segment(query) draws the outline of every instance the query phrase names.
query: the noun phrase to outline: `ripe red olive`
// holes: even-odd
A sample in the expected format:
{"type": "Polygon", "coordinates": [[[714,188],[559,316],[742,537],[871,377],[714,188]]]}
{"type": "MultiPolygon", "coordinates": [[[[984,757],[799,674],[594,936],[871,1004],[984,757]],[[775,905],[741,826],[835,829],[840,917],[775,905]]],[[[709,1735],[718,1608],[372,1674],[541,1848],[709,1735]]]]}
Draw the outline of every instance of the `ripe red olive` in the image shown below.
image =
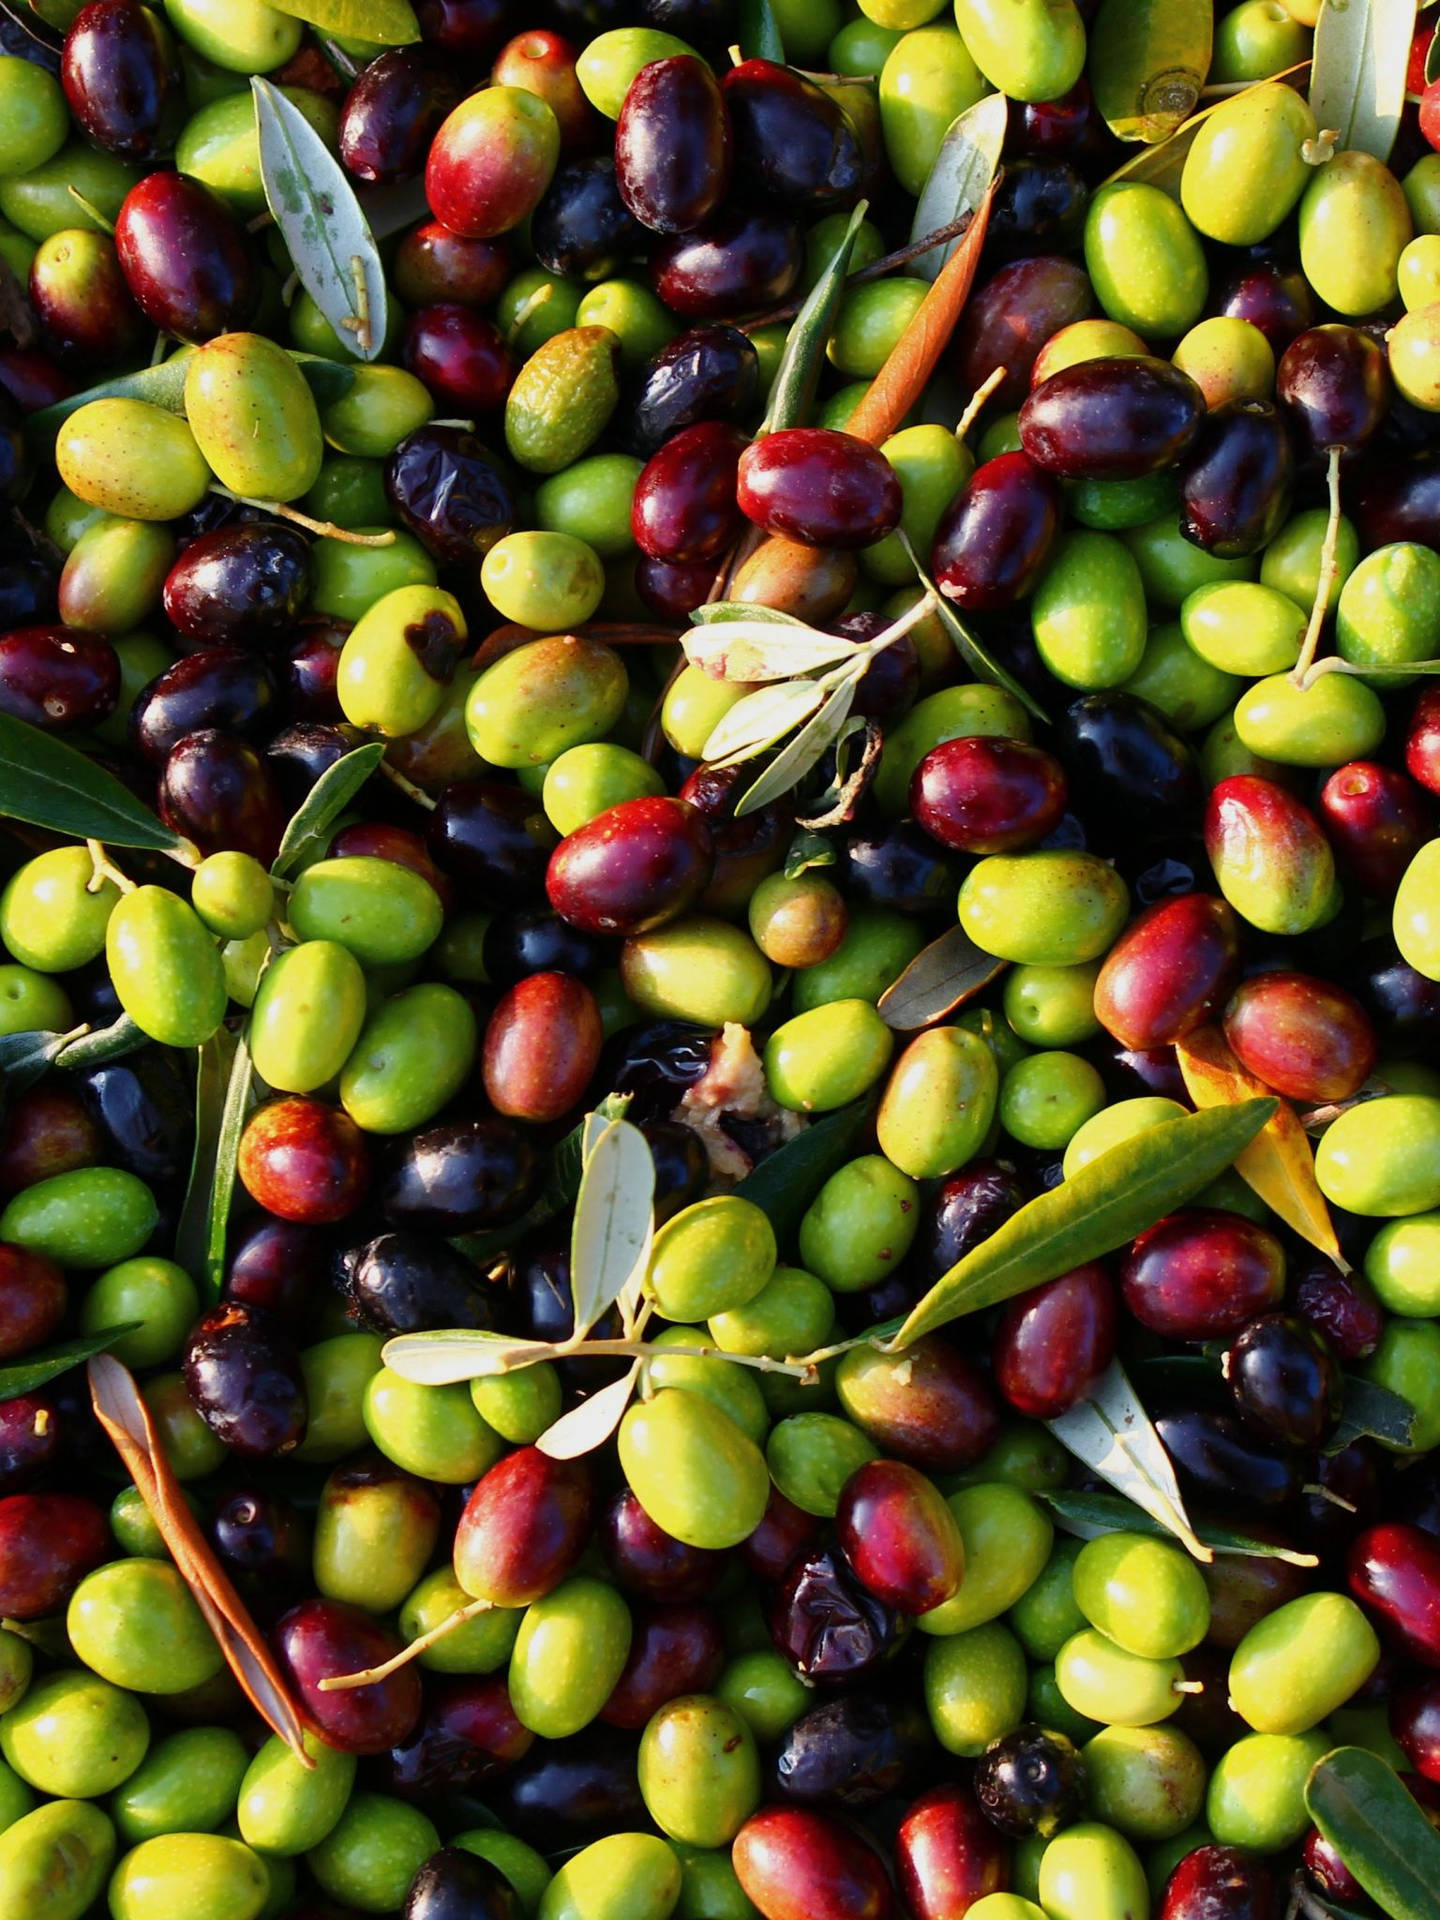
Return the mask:
{"type": "Polygon", "coordinates": [[[1091,315],[1095,301],[1089,277],[1080,262],[1051,254],[1041,254],[1011,262],[972,292],[957,330],[954,366],[962,392],[973,393],[998,370],[1004,375],[990,397],[997,408],[1018,408],[1026,396],[1035,360],[1048,340],[1065,326],[1091,315]]]}
{"type": "Polygon", "coordinates": [[[1065,478],[1131,479],[1172,466],[1192,446],[1205,414],[1205,399],[1194,379],[1168,361],[1137,356],[1082,361],[1063,368],[1041,382],[1025,400],[1019,412],[1019,433],[1024,452],[1041,468],[1065,478]]]}
{"type": "Polygon", "coordinates": [[[531,974],[510,988],[497,1003],[484,1033],[482,1070],[486,1093],[497,1112],[536,1125],[558,1120],[578,1103],[598,1063],[604,1036],[599,1008],[591,989],[580,979],[560,971],[531,974]]]}
{"type": "Polygon", "coordinates": [[[405,1738],[418,1720],[422,1704],[420,1668],[412,1662],[379,1681],[352,1689],[323,1690],[321,1681],[380,1665],[402,1650],[398,1637],[374,1617],[347,1603],[312,1597],[291,1608],[276,1625],[275,1640],[281,1663],[291,1679],[299,1703],[326,1743],[346,1753],[379,1755],[405,1738]]]}
{"type": "Polygon", "coordinates": [[[1393,1520],[1368,1528],[1353,1541],[1348,1560],[1348,1580],[1352,1594],[1381,1619],[1389,1637],[1410,1657],[1430,1667],[1440,1667],[1440,1539],[1416,1526],[1393,1520]]]}
{"type": "Polygon", "coordinates": [[[987,1895],[1005,1891],[1009,1884],[1009,1850],[1000,1832],[986,1819],[970,1787],[956,1783],[936,1786],[913,1802],[900,1824],[895,1843],[896,1875],[904,1902],[916,1920],[952,1920],[987,1895]]]}
{"type": "Polygon", "coordinates": [[[1138,917],[1111,948],[1096,980],[1093,1010],[1103,1025],[1125,1048],[1143,1050],[1170,1045],[1210,1019],[1223,1001],[1238,971],[1240,943],[1237,917],[1227,902],[1213,895],[1190,893],[1157,903],[1138,917]]]}
{"type": "Polygon", "coordinates": [[[1227,1042],[1248,1071],[1288,1098],[1312,1105],[1351,1099],[1372,1071],[1378,1049],[1369,1014],[1353,996],[1329,981],[1296,971],[1257,973],[1241,983],[1224,1009],[1223,1026],[1227,1042]]]}
{"type": "Polygon", "coordinates": [[[48,1491],[39,1494],[19,1493],[0,1498],[0,1614],[24,1622],[57,1612],[86,1573],[113,1555],[114,1547],[103,1511],[92,1501],[76,1494],[48,1491]]]}
{"type": "Polygon", "coordinates": [[[814,546],[848,550],[868,546],[897,527],[903,502],[898,478],[881,452],[855,436],[823,428],[794,428],[773,432],[748,446],[739,459],[736,499],[745,515],[767,531],[814,546]]]}
{"type": "Polygon", "coordinates": [[[649,931],[685,912],[701,896],[713,872],[714,854],[710,832],[702,815],[690,804],[672,797],[652,796],[616,804],[565,837],[551,855],[545,885],[551,905],[566,921],[588,933],[627,936],[649,931]]]}
{"type": "Polygon", "coordinates": [[[258,279],[249,241],[222,200],[197,180],[172,171],[147,174],[126,196],[116,221],[115,241],[120,264],[133,299],[153,326],[197,345],[246,324],[258,294],[258,279]]]}
{"type": "Polygon", "coordinates": [[[1433,832],[1432,809],[1420,788],[1401,770],[1371,761],[1353,761],[1337,769],[1326,781],[1319,796],[1318,813],[1342,869],[1364,893],[1391,899],[1409,863],[1433,832]]]}
{"type": "Polygon", "coordinates": [[[363,1133],[343,1110],[312,1099],[284,1098],[260,1106],[250,1118],[240,1139],[238,1173],[247,1192],[266,1210],[288,1220],[319,1226],[342,1219],[358,1205],[369,1185],[370,1157],[363,1133]]]}
{"type": "Polygon", "coordinates": [[[981,856],[1010,852],[1034,845],[1054,829],[1065,812],[1068,793],[1064,769],[1052,755],[1028,743],[990,736],[970,736],[942,742],[922,758],[910,783],[910,809],[915,821],[944,846],[981,856]]]}
{"type": "Polygon", "coordinates": [[[640,1731],[660,1707],[681,1696],[711,1691],[726,1660],[724,1638],[717,1616],[708,1606],[672,1604],[635,1608],[632,1641],[624,1668],[599,1716],[606,1724],[640,1731]]]}
{"type": "Polygon", "coordinates": [[[616,179],[622,200],[641,225],[653,232],[669,234],[690,232],[718,209],[724,199],[730,178],[731,142],[729,119],[719,82],[706,62],[690,54],[650,62],[638,73],[628,89],[615,130],[616,179]]]}
{"type": "Polygon", "coordinates": [[[736,540],[744,523],[736,498],[737,466],[748,442],[738,428],[726,422],[711,420],[682,428],[649,458],[636,483],[631,512],[632,534],[642,553],[654,560],[685,566],[717,562],[736,540]]]}
{"type": "Polygon", "coordinates": [[[664,239],[650,255],[651,282],[662,301],[675,313],[702,321],[727,320],[761,311],[786,299],[799,280],[803,265],[803,244],[800,227],[788,211],[725,208],[693,232],[664,239]]]}
{"type": "Polygon", "coordinates": [[[981,464],[950,504],[939,523],[930,555],[930,569],[941,592],[967,610],[984,611],[1005,608],[1026,595],[1037,580],[1059,527],[1061,498],[1058,482],[1021,452],[1010,452],[981,464]]]}
{"type": "Polygon", "coordinates": [[[765,1807],[748,1819],[733,1842],[732,1861],[742,1889],[767,1920],[893,1920],[897,1907],[880,1857],[854,1830],[828,1814],[797,1807],[765,1807]]]}
{"type": "Polygon", "coordinates": [[[98,724],[113,711],[120,691],[120,666],[114,648],[104,636],[81,628],[60,625],[17,628],[0,636],[0,711],[50,733],[98,724]]]}
{"type": "Polygon", "coordinates": [[[438,399],[471,414],[493,413],[502,407],[515,376],[515,361],[494,323],[470,305],[452,300],[424,306],[409,316],[401,352],[404,364],[438,399]]]}
{"type": "Polygon", "coordinates": [[[583,1460],[553,1460],[530,1445],[506,1455],[483,1475],[471,1492],[455,1533],[454,1574],[465,1590],[507,1607],[525,1607],[557,1586],[571,1570],[588,1542],[592,1526],[593,1496],[590,1472],[583,1460]]]}
{"type": "Polygon", "coordinates": [[[1285,426],[1274,406],[1258,400],[1237,399],[1210,410],[1179,468],[1181,502],[1180,527],[1185,538],[1220,558],[1238,558],[1258,552],[1275,537],[1289,510],[1295,460],[1285,426]]]}
{"type": "Polygon", "coordinates": [[[1285,346],[1277,368],[1276,392],[1302,450],[1323,454],[1334,448],[1355,450],[1375,434],[1389,406],[1392,384],[1384,347],[1358,328],[1334,322],[1302,331],[1285,346]]]}
{"type": "Polygon", "coordinates": [[[1241,1849],[1210,1844],[1188,1853],[1170,1874],[1156,1920],[1279,1920],[1281,1906],[1274,1873],[1262,1859],[1241,1849]]]}
{"type": "Polygon", "coordinates": [[[992,1344],[996,1385],[1009,1404],[1032,1419],[1055,1419],[1087,1397],[1115,1354],[1119,1310],[1112,1281],[1100,1263],[1091,1263],[1013,1298],[1005,1307],[992,1344]]]}
{"type": "Polygon", "coordinates": [[[848,1478],[841,1491],[835,1522],[840,1543],[853,1572],[868,1592],[898,1611],[912,1615],[924,1614],[952,1597],[959,1588],[964,1572],[963,1542],[955,1522],[936,1486],[916,1469],[900,1461],[877,1459],[862,1465],[848,1478]]]}
{"type": "Polygon", "coordinates": [[[1284,1288],[1285,1266],[1281,1245],[1268,1231],[1242,1216],[1212,1209],[1196,1208],[1168,1216],[1135,1239],[1121,1266],[1121,1286],[1126,1307],[1144,1327],[1175,1340],[1201,1340],[1235,1332],[1249,1319],[1279,1304],[1284,1288]]]}

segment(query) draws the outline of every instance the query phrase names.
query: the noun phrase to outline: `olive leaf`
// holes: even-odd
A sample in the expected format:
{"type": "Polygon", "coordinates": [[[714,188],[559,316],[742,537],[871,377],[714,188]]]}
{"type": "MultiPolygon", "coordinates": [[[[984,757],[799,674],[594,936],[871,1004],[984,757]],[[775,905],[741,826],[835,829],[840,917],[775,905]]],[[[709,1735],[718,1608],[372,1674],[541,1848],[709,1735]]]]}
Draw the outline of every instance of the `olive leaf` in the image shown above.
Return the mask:
{"type": "Polygon", "coordinates": [[[23,1092],[38,1081],[55,1063],[62,1051],[88,1030],[82,1026],[63,1034],[41,1030],[30,1030],[0,1036],[0,1089],[6,1099],[23,1092]]]}
{"type": "Polygon", "coordinates": [[[770,0],[739,0],[738,19],[738,37],[741,54],[745,59],[762,58],[781,65],[785,59],[785,52],[770,0]]]}
{"type": "Polygon", "coordinates": [[[1362,1887],[1391,1920],[1440,1920],[1440,1835],[1391,1767],[1376,1755],[1357,1747],[1338,1747],[1323,1757],[1312,1770],[1305,1791],[1305,1806],[1312,1820],[1362,1887]]]}
{"type": "Polygon", "coordinates": [[[926,1028],[947,1017],[1004,972],[1007,963],[978,949],[958,924],[927,946],[916,956],[880,998],[877,1009],[887,1026],[896,1031],[908,1032],[926,1028]]]}
{"type": "Polygon", "coordinates": [[[860,804],[877,775],[883,753],[884,733],[874,717],[851,713],[835,742],[833,775],[825,790],[806,803],[807,813],[796,813],[796,826],[817,834],[825,830],[852,824],[860,804]],[[858,750],[850,750],[853,742],[858,742],[858,750]]]}
{"type": "Polygon", "coordinates": [[[189,842],[162,823],[117,778],[60,739],[8,715],[0,714],[0,813],[78,839],[95,839],[117,845],[174,854],[191,851],[189,842]]]}
{"type": "Polygon", "coordinates": [[[775,431],[803,426],[807,423],[845,283],[855,240],[869,206],[863,199],[853,208],[845,233],[791,325],[757,437],[775,431]]]}
{"type": "Polygon", "coordinates": [[[604,1444],[617,1428],[639,1382],[643,1362],[638,1357],[625,1374],[579,1403],[557,1419],[535,1442],[539,1451],[555,1459],[575,1459],[604,1444]]]}
{"type": "Polygon", "coordinates": [[[836,864],[838,856],[835,844],[820,832],[806,829],[796,834],[787,853],[783,871],[787,879],[796,879],[811,869],[819,870],[836,864]]]}
{"type": "Polygon", "coordinates": [[[1214,1552],[1197,1537],[1188,1517],[1172,1465],[1155,1428],[1118,1359],[1112,1363],[1085,1401],[1045,1424],[1069,1451],[1178,1538],[1196,1559],[1205,1562],[1213,1560],[1214,1552]]]}
{"type": "Polygon", "coordinates": [[[758,811],[797,786],[820,761],[841,734],[853,704],[864,667],[861,662],[845,670],[847,674],[829,692],[821,706],[760,775],[735,805],[736,818],[758,811]]]}
{"type": "Polygon", "coordinates": [[[196,1281],[203,1301],[211,1305],[219,1298],[223,1284],[229,1216],[234,1193],[240,1138],[256,1095],[256,1080],[244,1031],[237,1038],[226,1083],[211,1171],[202,1259],[189,1270],[196,1281]]]}
{"type": "Polygon", "coordinates": [[[324,33],[390,47],[412,43],[420,38],[420,29],[409,0],[269,0],[276,10],[300,20],[324,33]]]}
{"type": "Polygon", "coordinates": [[[209,1240],[211,1205],[228,1089],[239,1042],[238,1035],[223,1025],[197,1048],[195,1136],[190,1171],[175,1235],[174,1256],[178,1264],[193,1275],[204,1272],[209,1240]]]}
{"type": "MultiPolygon", "coordinates": [[[[175,356],[156,365],[100,383],[27,416],[23,424],[27,431],[51,440],[67,418],[92,401],[109,398],[135,398],[178,414],[184,412],[184,386],[189,357],[175,356]]],[[[342,397],[354,385],[355,367],[293,350],[289,353],[305,378],[319,406],[326,406],[342,397]]]]}
{"type": "Polygon", "coordinates": [[[920,583],[936,604],[934,609],[962,657],[978,677],[1006,690],[1043,724],[1049,725],[1049,717],[1045,710],[1021,683],[993,658],[974,635],[952,604],[942,596],[902,527],[898,537],[920,583]]]}
{"type": "Polygon", "coordinates": [[[747,684],[786,679],[854,658],[860,644],[843,636],[825,634],[799,624],[778,627],[772,623],[735,621],[693,628],[681,638],[687,660],[715,678],[747,684]]]}
{"type": "Polygon", "coordinates": [[[374,772],[385,755],[384,743],[369,742],[346,753],[321,775],[287,825],[275,860],[270,870],[273,877],[284,879],[306,863],[306,856],[323,846],[336,820],[374,772]]]}
{"type": "Polygon", "coordinates": [[[1359,1438],[1374,1437],[1397,1450],[1407,1450],[1412,1446],[1417,1414],[1416,1408],[1404,1397],[1364,1377],[1346,1373],[1344,1383],[1340,1422],[1321,1450],[1326,1455],[1338,1454],[1359,1438]]]}
{"type": "Polygon", "coordinates": [[[1123,140],[1155,144],[1168,138],[1195,109],[1211,62],[1213,21],[1212,0],[1104,0],[1089,32],[1087,67],[1097,107],[1113,134],[1123,140]]]}
{"type": "Polygon", "coordinates": [[[857,1101],[811,1122],[803,1131],[757,1163],[735,1189],[738,1194],[764,1210],[779,1242],[784,1247],[792,1242],[803,1215],[830,1176],[853,1155],[853,1149],[874,1110],[874,1099],[857,1101]]]}
{"type": "Polygon", "coordinates": [[[142,1323],[129,1322],[108,1327],[25,1356],[20,1360],[0,1368],[0,1404],[35,1391],[98,1354],[106,1350],[126,1334],[137,1329],[142,1323]]]}
{"type": "Polygon", "coordinates": [[[1271,1098],[1179,1116],[1106,1150],[1060,1185],[1034,1198],[941,1277],[910,1313],[892,1344],[897,1351],[957,1317],[992,1306],[1112,1252],[1191,1199],[1224,1171],[1274,1112],[1277,1102],[1271,1098]]]}
{"type": "Polygon", "coordinates": [[[1404,108],[1407,67],[1416,14],[1415,0],[1326,0],[1315,28],[1309,94],[1310,105],[1321,130],[1334,130],[1339,149],[1358,148],[1385,162],[1389,159],[1404,108]]]}
{"type": "Polygon", "coordinates": [[[710,625],[738,621],[786,626],[813,631],[797,616],[759,604],[729,601],[716,601],[703,604],[691,611],[690,620],[694,625],[710,625]]]}
{"type": "Polygon", "coordinates": [[[476,1378],[493,1377],[561,1356],[562,1348],[556,1343],[537,1341],[480,1329],[448,1329],[399,1335],[385,1343],[381,1356],[385,1367],[415,1384],[443,1385],[476,1378]]]}
{"type": "Polygon", "coordinates": [[[571,1233],[571,1285],[576,1335],[584,1335],[616,1300],[636,1272],[647,1267],[653,1235],[654,1164],[648,1143],[639,1128],[621,1119],[601,1123],[586,1151],[571,1233]]]}
{"type": "Polygon", "coordinates": [[[1426,53],[1424,67],[1424,78],[1427,85],[1433,84],[1436,79],[1440,77],[1440,33],[1433,33],[1426,53]]]}
{"type": "Polygon", "coordinates": [[[60,1069],[70,1071],[87,1069],[122,1057],[150,1043],[150,1038],[128,1014],[122,1013],[110,1026],[98,1030],[82,1032],[78,1038],[71,1039],[57,1055],[55,1063],[60,1069]]]}
{"type": "MultiPolygon", "coordinates": [[[[1063,1490],[1038,1492],[1037,1497],[1049,1507],[1062,1530],[1085,1541],[1116,1532],[1134,1532],[1161,1538],[1169,1537],[1171,1530],[1124,1496],[1096,1492],[1063,1490]]],[[[1194,1524],[1195,1535],[1219,1556],[1272,1558],[1306,1569],[1318,1565],[1318,1556],[1251,1536],[1240,1529],[1206,1522],[1194,1524]]]]}
{"type": "MultiPolygon", "coordinates": [[[[958,116],[949,126],[918,199],[911,227],[912,243],[978,210],[999,165],[1007,127],[1008,101],[1003,93],[988,94],[958,116]]],[[[962,243],[961,237],[922,253],[906,267],[907,274],[932,282],[962,243]]]]}
{"type": "Polygon", "coordinates": [[[704,743],[704,757],[708,764],[721,767],[741,763],[768,750],[820,708],[825,698],[825,688],[817,681],[797,678],[770,685],[744,697],[719,720],[704,743]]]}
{"type": "Polygon", "coordinates": [[[343,168],[298,108],[267,80],[257,74],[251,78],[259,137],[260,167],[267,203],[284,239],[299,280],[331,326],[362,361],[376,360],[385,342],[388,297],[383,267],[373,236],[343,168]]]}

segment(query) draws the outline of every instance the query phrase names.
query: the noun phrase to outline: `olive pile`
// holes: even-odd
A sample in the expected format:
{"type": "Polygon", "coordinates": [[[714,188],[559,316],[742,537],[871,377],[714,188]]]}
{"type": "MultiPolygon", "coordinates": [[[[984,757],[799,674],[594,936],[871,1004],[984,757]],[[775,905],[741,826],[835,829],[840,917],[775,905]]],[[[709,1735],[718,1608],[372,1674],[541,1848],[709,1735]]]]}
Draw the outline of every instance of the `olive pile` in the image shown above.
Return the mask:
{"type": "Polygon", "coordinates": [[[1397,49],[1383,9],[1349,0],[1404,111],[1323,124],[1328,52],[1312,1],[547,0],[534,26],[507,0],[92,0],[0,9],[0,1891],[0,1920],[1142,1920],[1433,1919],[1440,1750],[1440,695],[1426,689],[1440,633],[1440,84],[1425,86],[1431,16],[1397,49]],[[304,1733],[235,1677],[207,1612],[222,1574],[265,1640],[304,1733]],[[134,1374],[161,1481],[111,1448],[104,1351],[134,1374]],[[1182,99],[1165,125],[1116,104],[1135,49],[1182,99]]]}

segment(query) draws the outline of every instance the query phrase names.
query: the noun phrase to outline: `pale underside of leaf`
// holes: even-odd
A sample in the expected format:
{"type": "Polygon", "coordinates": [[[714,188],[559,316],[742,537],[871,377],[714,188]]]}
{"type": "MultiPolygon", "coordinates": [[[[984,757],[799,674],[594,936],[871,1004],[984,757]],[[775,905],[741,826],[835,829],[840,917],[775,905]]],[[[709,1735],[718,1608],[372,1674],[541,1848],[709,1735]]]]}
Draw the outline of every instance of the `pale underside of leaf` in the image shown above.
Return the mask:
{"type": "Polygon", "coordinates": [[[898,1032],[917,1031],[945,1018],[999,976],[1008,964],[977,948],[958,924],[923,949],[882,995],[876,1008],[888,1027],[898,1032]]]}
{"type": "Polygon", "coordinates": [[[343,341],[364,361],[376,360],[384,345],[388,296],[383,267],[372,235],[344,171],[301,112],[276,87],[258,75],[252,77],[258,127],[261,171],[267,202],[284,239],[300,282],[343,341]]]}
{"type": "Polygon", "coordinates": [[[653,1234],[654,1163],[648,1143],[639,1128],[624,1120],[604,1122],[588,1150],[575,1207],[571,1240],[571,1283],[577,1336],[589,1330],[619,1296],[638,1267],[647,1266],[653,1234]]]}
{"type": "Polygon", "coordinates": [[[762,773],[739,801],[735,810],[737,817],[743,817],[760,809],[798,785],[822,758],[839,737],[854,701],[859,675],[852,670],[829,694],[824,703],[762,773]]]}
{"type": "Polygon", "coordinates": [[[1404,106],[1406,73],[1416,14],[1415,0],[1325,0],[1315,31],[1309,101],[1319,126],[1337,133],[1339,149],[1358,148],[1385,162],[1389,159],[1404,106]]]}
{"type": "MultiPolygon", "coordinates": [[[[1008,102],[1003,93],[988,94],[951,122],[917,202],[910,236],[912,243],[978,209],[998,166],[1006,133],[1008,102]]],[[[961,243],[959,239],[929,250],[908,264],[906,273],[932,283],[961,243]]]]}
{"type": "Polygon", "coordinates": [[[690,619],[693,625],[717,625],[732,622],[758,623],[768,625],[781,625],[815,631],[794,615],[758,604],[733,601],[715,601],[702,604],[691,612],[690,619]]]}
{"type": "Polygon", "coordinates": [[[710,675],[731,682],[756,684],[811,672],[854,657],[860,649],[855,641],[803,627],[779,627],[771,623],[737,621],[692,628],[684,637],[683,645],[687,660],[710,675]]]}
{"type": "Polygon", "coordinates": [[[400,1335],[386,1342],[381,1355],[385,1366],[406,1380],[423,1385],[443,1385],[476,1378],[494,1377],[558,1357],[562,1350],[556,1343],[532,1340],[476,1329],[452,1329],[400,1335]]]}
{"type": "Polygon", "coordinates": [[[1114,1360],[1087,1400],[1046,1425],[1068,1450],[1178,1537],[1197,1560],[1211,1562],[1214,1553],[1197,1537],[1189,1521],[1174,1470],[1157,1433],[1120,1363],[1114,1360]]]}
{"type": "Polygon", "coordinates": [[[811,680],[795,680],[765,687],[740,699],[719,721],[706,740],[702,755],[711,766],[722,767],[749,759],[767,750],[819,709],[825,698],[823,687],[811,680]]]}
{"type": "Polygon", "coordinates": [[[638,1382],[642,1363],[638,1357],[624,1376],[610,1383],[565,1413],[542,1434],[536,1444],[540,1451],[555,1459],[575,1459],[604,1444],[618,1427],[638,1382]]]}

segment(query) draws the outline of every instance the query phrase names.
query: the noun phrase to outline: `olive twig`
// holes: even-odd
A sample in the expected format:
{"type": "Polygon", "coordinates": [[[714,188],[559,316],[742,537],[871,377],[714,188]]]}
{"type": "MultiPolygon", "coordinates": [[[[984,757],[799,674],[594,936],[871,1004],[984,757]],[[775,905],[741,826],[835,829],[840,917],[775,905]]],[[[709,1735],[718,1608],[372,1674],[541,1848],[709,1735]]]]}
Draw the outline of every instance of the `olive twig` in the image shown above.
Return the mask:
{"type": "Polygon", "coordinates": [[[327,1676],[319,1681],[319,1690],[324,1692],[342,1691],[379,1683],[401,1669],[460,1626],[494,1607],[494,1602],[482,1598],[470,1602],[449,1614],[434,1627],[410,1642],[396,1655],[374,1667],[339,1675],[327,1676]]]}
{"type": "Polygon", "coordinates": [[[1312,672],[1332,589],[1338,574],[1337,550],[1341,516],[1340,481],[1340,447],[1329,448],[1327,462],[1328,514],[1325,534],[1320,557],[1317,585],[1310,615],[1299,656],[1291,675],[1292,682],[1303,691],[1312,683],[1312,672]]]}
{"type": "Polygon", "coordinates": [[[762,1372],[792,1377],[807,1385],[815,1385],[819,1375],[811,1357],[800,1360],[778,1360],[765,1355],[750,1355],[735,1353],[711,1345],[661,1345],[639,1339],[582,1339],[559,1344],[557,1352],[564,1355],[588,1358],[597,1357],[641,1358],[673,1356],[691,1358],[724,1360],[762,1372]]]}
{"type": "Polygon", "coordinates": [[[410,780],[386,760],[381,760],[378,771],[412,802],[428,811],[435,811],[438,802],[426,791],[410,780]]]}
{"type": "Polygon", "coordinates": [[[385,547],[395,543],[396,534],[392,528],[373,534],[366,534],[340,527],[332,522],[319,520],[286,503],[240,495],[217,483],[210,490],[239,504],[251,506],[265,513],[294,523],[317,535],[347,544],[369,547],[385,547]]]}
{"type": "Polygon", "coordinates": [[[1008,369],[1002,365],[994,368],[973,395],[961,415],[954,430],[957,439],[963,439],[992,394],[1007,376],[1008,369]]]}
{"type": "Polygon", "coordinates": [[[99,892],[106,881],[110,881],[123,893],[136,890],[136,883],[113,863],[102,843],[95,839],[86,839],[86,846],[92,860],[92,875],[86,886],[86,891],[92,893],[99,892]]]}

